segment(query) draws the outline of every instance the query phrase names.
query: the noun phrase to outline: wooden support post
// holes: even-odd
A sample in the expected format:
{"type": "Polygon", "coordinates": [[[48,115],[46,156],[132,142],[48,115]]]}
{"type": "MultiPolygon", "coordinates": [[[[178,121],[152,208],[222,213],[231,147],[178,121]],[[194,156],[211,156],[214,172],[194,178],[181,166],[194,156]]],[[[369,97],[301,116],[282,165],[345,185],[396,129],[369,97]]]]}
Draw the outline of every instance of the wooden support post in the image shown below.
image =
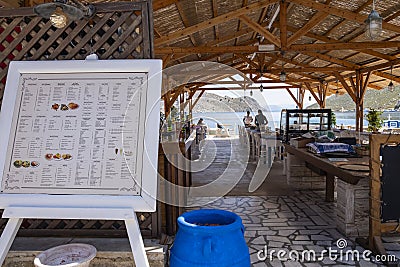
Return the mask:
{"type": "Polygon", "coordinates": [[[335,182],[335,176],[329,173],[327,173],[326,176],[326,194],[325,198],[326,202],[334,202],[335,182]]]}

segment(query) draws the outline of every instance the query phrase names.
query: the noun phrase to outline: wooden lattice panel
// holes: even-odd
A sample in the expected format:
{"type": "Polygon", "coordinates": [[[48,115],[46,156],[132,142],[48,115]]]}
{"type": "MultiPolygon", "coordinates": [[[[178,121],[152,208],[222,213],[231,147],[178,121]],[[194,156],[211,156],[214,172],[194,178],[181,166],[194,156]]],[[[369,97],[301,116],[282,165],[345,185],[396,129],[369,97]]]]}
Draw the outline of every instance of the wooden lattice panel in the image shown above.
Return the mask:
{"type": "Polygon", "coordinates": [[[64,28],[59,29],[51,25],[50,21],[34,15],[32,8],[9,9],[0,9],[0,104],[2,98],[8,67],[11,60],[58,60],[83,59],[92,52],[96,52],[101,59],[153,58],[152,38],[150,34],[151,20],[151,14],[148,2],[140,2],[124,3],[102,4],[95,5],[97,11],[94,17],[90,20],[69,21],[68,25],[64,28]]]}
{"type": "MultiPolygon", "coordinates": [[[[96,52],[100,59],[126,59],[130,58],[143,59],[153,58],[152,20],[151,9],[151,4],[146,1],[133,2],[94,4],[97,11],[91,20],[70,21],[65,28],[58,29],[51,25],[50,21],[34,15],[32,8],[7,9],[0,9],[0,107],[6,81],[6,77],[10,61],[15,60],[81,60],[91,53],[96,52]]],[[[105,235],[112,230],[110,235],[115,235],[115,231],[126,234],[124,221],[78,220],[34,220],[28,219],[23,222],[20,232],[30,235],[46,232],[61,232],[65,230],[74,230],[74,234],[92,235],[98,233],[105,235]]],[[[158,236],[157,214],[153,213],[140,213],[138,217],[143,236],[158,236]]],[[[0,229],[4,228],[7,220],[0,220],[0,229]]],[[[44,1],[35,0],[35,5],[44,1]]]]}

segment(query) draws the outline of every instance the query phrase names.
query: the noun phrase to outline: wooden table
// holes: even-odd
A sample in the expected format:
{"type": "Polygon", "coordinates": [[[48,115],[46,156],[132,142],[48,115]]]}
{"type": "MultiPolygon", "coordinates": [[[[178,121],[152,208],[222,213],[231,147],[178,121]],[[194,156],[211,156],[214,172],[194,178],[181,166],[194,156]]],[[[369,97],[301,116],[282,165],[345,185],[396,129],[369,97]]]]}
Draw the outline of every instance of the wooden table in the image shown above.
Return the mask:
{"type": "MultiPolygon", "coordinates": [[[[339,168],[338,165],[343,163],[332,162],[327,158],[320,157],[307,151],[307,148],[296,148],[290,145],[285,144],[285,151],[300,158],[305,161],[312,170],[318,172],[322,175],[326,175],[326,202],[334,202],[334,178],[335,176],[344,181],[350,184],[355,185],[359,182],[360,179],[365,179],[369,178],[369,173],[365,172],[349,171],[339,168]]],[[[347,158],[346,164],[369,164],[369,157],[362,157],[360,158],[347,158]]]]}

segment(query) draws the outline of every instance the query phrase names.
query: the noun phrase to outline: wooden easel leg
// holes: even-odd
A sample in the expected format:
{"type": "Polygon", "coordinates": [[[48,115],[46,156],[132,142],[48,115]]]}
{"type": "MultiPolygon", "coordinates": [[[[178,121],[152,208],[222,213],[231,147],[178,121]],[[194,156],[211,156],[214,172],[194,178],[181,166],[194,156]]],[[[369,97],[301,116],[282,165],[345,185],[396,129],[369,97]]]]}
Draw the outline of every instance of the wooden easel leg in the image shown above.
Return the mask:
{"type": "Polygon", "coordinates": [[[145,250],[143,241],[140,230],[138,221],[136,216],[135,215],[133,219],[126,219],[125,222],[128,235],[135,262],[135,265],[139,267],[149,267],[149,265],[147,257],[145,250]]]}
{"type": "Polygon", "coordinates": [[[7,223],[0,238],[0,265],[1,267],[3,263],[12,244],[14,240],[20,226],[23,220],[22,218],[10,218],[7,223]]]}

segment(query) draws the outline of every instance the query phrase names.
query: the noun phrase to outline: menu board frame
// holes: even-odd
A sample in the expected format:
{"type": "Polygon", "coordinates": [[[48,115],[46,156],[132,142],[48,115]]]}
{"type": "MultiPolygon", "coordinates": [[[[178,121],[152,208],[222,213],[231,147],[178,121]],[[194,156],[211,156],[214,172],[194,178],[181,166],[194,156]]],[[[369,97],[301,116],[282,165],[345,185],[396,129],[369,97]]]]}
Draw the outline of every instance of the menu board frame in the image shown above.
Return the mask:
{"type": "Polygon", "coordinates": [[[10,193],[0,193],[0,208],[4,209],[11,206],[18,206],[57,207],[64,206],[80,208],[88,207],[95,208],[131,208],[137,212],[151,212],[156,211],[158,146],[159,134],[159,103],[161,96],[162,60],[141,60],[84,60],[62,61],[14,61],[10,63],[0,116],[1,137],[0,144],[0,178],[3,183],[7,151],[9,147],[9,141],[13,132],[12,122],[18,110],[15,106],[21,77],[24,74],[41,74],[102,73],[147,73],[147,79],[144,83],[146,96],[146,102],[140,104],[145,106],[145,123],[141,129],[145,132],[139,135],[144,145],[144,152],[141,156],[142,165],[141,176],[141,186],[140,195],[115,195],[78,193],[74,192],[70,194],[52,194],[51,189],[44,193],[34,193],[30,194],[20,193],[16,194],[10,193]]]}

